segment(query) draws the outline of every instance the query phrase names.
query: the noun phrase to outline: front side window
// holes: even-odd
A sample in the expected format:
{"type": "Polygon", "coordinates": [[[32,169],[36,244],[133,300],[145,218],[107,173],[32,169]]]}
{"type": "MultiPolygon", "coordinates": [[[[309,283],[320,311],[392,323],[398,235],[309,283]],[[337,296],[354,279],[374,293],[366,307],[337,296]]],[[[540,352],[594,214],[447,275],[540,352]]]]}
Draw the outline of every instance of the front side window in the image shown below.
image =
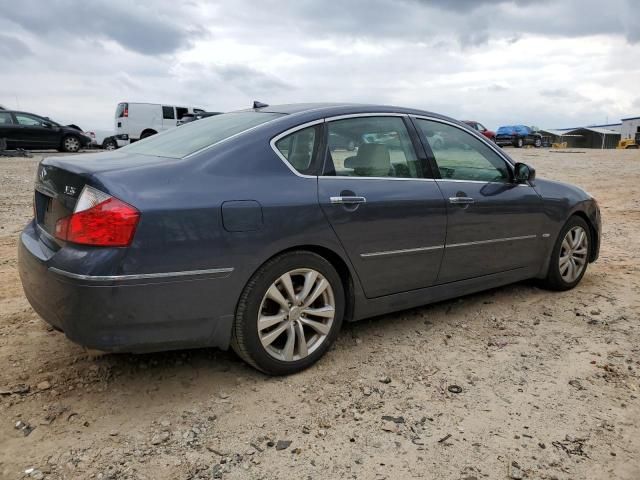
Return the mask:
{"type": "Polygon", "coordinates": [[[371,117],[358,117],[328,122],[328,135],[330,147],[328,151],[324,175],[337,176],[370,177],[421,178],[421,168],[408,132],[402,118],[398,117],[373,116],[371,117]]]}
{"type": "Polygon", "coordinates": [[[200,150],[213,145],[230,137],[282,116],[282,113],[258,112],[233,112],[209,117],[196,122],[191,122],[177,128],[170,129],[126,146],[119,150],[138,154],[172,158],[181,158],[200,150]]]}
{"type": "Polygon", "coordinates": [[[511,179],[509,167],[504,160],[486,144],[471,134],[459,128],[434,121],[421,119],[416,119],[416,124],[426,139],[433,153],[441,178],[446,179],[491,182],[502,182],[509,183],[511,179]]]}
{"type": "Polygon", "coordinates": [[[163,115],[163,119],[175,119],[174,108],[175,107],[169,106],[164,106],[162,107],[163,115]]]}
{"type": "Polygon", "coordinates": [[[313,173],[313,159],[316,158],[317,151],[319,127],[313,126],[295,132],[277,141],[275,145],[278,150],[286,159],[292,167],[302,174],[309,174],[313,173]]]}
{"type": "Polygon", "coordinates": [[[43,120],[33,116],[24,114],[15,114],[16,120],[19,125],[28,126],[43,126],[43,120]]]}
{"type": "Polygon", "coordinates": [[[0,125],[12,125],[13,121],[10,113],[6,112],[1,112],[0,110],[0,125]]]}
{"type": "Polygon", "coordinates": [[[188,109],[183,107],[176,107],[176,115],[177,119],[181,119],[182,117],[188,113],[188,109]]]}

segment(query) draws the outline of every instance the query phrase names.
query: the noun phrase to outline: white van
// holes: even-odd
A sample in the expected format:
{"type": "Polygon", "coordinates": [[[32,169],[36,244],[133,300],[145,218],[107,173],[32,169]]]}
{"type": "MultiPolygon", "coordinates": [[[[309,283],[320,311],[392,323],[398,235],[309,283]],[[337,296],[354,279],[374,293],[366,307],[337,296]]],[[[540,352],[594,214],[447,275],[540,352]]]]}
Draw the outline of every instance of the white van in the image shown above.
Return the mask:
{"type": "Polygon", "coordinates": [[[127,144],[177,126],[177,121],[181,119],[185,114],[192,113],[200,113],[205,111],[201,108],[145,103],[122,102],[118,104],[115,115],[115,123],[116,139],[120,147],[127,144]]]}

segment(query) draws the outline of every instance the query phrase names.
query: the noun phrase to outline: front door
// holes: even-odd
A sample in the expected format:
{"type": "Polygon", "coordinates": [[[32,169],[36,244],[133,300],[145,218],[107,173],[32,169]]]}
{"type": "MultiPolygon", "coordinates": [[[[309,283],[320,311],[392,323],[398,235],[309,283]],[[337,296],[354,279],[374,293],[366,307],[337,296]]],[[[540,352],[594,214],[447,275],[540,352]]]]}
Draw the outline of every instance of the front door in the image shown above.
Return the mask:
{"type": "Polygon", "coordinates": [[[44,149],[56,148],[60,146],[61,138],[59,127],[54,124],[36,116],[24,113],[15,113],[15,119],[18,127],[16,130],[17,142],[21,148],[44,149]]]}
{"type": "Polygon", "coordinates": [[[446,227],[446,204],[434,179],[424,178],[424,154],[420,144],[414,145],[409,134],[410,122],[405,116],[370,115],[327,121],[327,138],[343,138],[348,140],[328,148],[323,172],[318,179],[318,192],[320,205],[347,253],[358,275],[367,297],[372,298],[427,287],[436,281],[443,253],[446,227]]]}
{"type": "Polygon", "coordinates": [[[544,220],[542,200],[531,185],[514,183],[512,168],[487,142],[457,126],[432,119],[414,118],[424,144],[430,146],[436,139],[444,138],[445,142],[432,150],[432,160],[438,177],[437,181],[447,205],[448,219],[446,245],[438,283],[444,283],[522,268],[540,267],[544,242],[548,241],[541,230],[544,220]]]}

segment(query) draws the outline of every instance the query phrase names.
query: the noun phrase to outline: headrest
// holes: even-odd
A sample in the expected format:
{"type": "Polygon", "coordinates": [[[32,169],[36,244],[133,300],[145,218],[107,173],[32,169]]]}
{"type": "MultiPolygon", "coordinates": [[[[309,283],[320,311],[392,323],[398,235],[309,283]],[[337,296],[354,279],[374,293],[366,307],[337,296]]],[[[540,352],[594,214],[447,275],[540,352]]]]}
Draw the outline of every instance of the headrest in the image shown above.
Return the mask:
{"type": "Polygon", "coordinates": [[[366,176],[388,176],[391,168],[390,154],[386,146],[382,144],[364,143],[359,146],[357,154],[358,155],[345,159],[344,166],[353,169],[357,175],[366,176]]]}

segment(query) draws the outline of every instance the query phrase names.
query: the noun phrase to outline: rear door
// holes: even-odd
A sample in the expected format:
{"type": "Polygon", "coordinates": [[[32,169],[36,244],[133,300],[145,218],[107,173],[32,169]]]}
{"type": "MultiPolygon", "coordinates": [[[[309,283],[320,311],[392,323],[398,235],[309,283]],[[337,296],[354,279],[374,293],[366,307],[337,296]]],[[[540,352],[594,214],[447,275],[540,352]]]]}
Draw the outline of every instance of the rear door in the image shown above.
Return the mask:
{"type": "Polygon", "coordinates": [[[16,148],[14,143],[16,131],[17,129],[14,123],[13,117],[11,113],[6,111],[0,111],[0,139],[5,139],[7,144],[7,148],[12,149],[16,148]]]}
{"type": "Polygon", "coordinates": [[[446,242],[442,265],[437,283],[444,283],[522,268],[527,268],[540,265],[544,242],[548,241],[543,235],[544,214],[542,200],[529,184],[514,183],[511,165],[505,160],[491,144],[460,127],[437,119],[413,118],[427,150],[431,152],[432,167],[436,172],[437,182],[447,203],[448,218],[446,242]],[[445,133],[447,140],[445,146],[436,150],[429,148],[437,132],[445,133]]]}
{"type": "Polygon", "coordinates": [[[348,255],[358,275],[367,297],[372,298],[427,287],[436,281],[442,257],[446,228],[446,208],[443,197],[434,180],[426,177],[424,152],[407,117],[403,115],[376,114],[372,115],[359,115],[326,121],[328,138],[340,137],[349,139],[346,146],[337,144],[327,150],[323,173],[318,178],[318,192],[320,205],[348,255]]]}

